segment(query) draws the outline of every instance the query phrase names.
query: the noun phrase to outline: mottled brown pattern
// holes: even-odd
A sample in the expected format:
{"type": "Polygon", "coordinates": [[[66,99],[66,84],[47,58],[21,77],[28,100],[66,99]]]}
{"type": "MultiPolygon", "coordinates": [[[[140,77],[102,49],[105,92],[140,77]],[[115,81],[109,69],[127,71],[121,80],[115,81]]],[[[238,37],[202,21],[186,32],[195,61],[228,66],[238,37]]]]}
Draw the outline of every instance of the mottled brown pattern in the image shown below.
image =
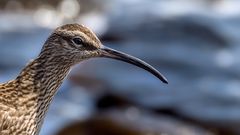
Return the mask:
{"type": "Polygon", "coordinates": [[[32,61],[20,72],[19,76],[15,79],[4,84],[0,84],[0,135],[35,135],[39,134],[40,129],[43,122],[44,117],[53,98],[57,90],[73,65],[76,64],[85,59],[99,55],[99,52],[97,50],[101,45],[95,34],[85,27],[81,25],[75,24],[68,24],[63,26],[56,29],[53,33],[47,40],[44,45],[39,55],[36,59],[32,61]],[[71,42],[71,38],[76,36],[80,36],[84,38],[85,46],[77,45],[71,42]],[[89,50],[85,48],[89,48],[87,47],[96,48],[89,50]],[[65,40],[67,36],[68,40],[65,40]]]}
{"type": "Polygon", "coordinates": [[[95,34],[89,29],[86,27],[82,25],[76,24],[67,24],[63,26],[56,29],[56,33],[64,31],[79,31],[83,33],[92,40],[90,40],[90,42],[94,41],[96,44],[93,45],[97,45],[99,48],[98,44],[99,45],[101,44],[99,40],[95,34]]]}
{"type": "Polygon", "coordinates": [[[40,53],[37,58],[31,61],[20,73],[15,79],[0,85],[0,135],[38,135],[46,113],[51,102],[55,94],[70,70],[72,66],[84,60],[94,57],[106,57],[124,61],[140,67],[150,72],[167,84],[167,81],[164,76],[151,66],[144,62],[134,57],[103,46],[94,33],[84,26],[77,24],[68,24],[56,29],[49,37],[44,44],[40,53]],[[73,42],[75,38],[80,39],[80,42],[73,42]]]}

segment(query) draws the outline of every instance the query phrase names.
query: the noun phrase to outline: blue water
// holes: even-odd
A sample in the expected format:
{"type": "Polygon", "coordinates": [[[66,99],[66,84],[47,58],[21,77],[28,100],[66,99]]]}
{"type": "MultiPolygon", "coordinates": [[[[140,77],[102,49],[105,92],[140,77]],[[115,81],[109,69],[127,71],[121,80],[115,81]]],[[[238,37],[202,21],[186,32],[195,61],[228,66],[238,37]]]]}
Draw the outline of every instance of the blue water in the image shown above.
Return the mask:
{"type": "MultiPolygon", "coordinates": [[[[152,75],[141,69],[128,64],[113,60],[101,59],[90,60],[76,67],[70,75],[77,74],[88,76],[102,81],[104,86],[111,88],[111,91],[130,99],[142,105],[154,108],[171,108],[177,111],[181,115],[189,117],[198,121],[203,121],[229,124],[240,121],[240,67],[240,61],[238,60],[240,52],[239,39],[240,27],[239,18],[230,19],[195,17],[190,16],[174,20],[160,20],[162,26],[160,29],[156,28],[144,29],[147,31],[142,31],[138,28],[131,30],[123,30],[119,25],[120,33],[108,30],[120,37],[127,33],[130,39],[119,42],[105,42],[106,45],[138,57],[153,65],[167,77],[169,81],[168,86],[162,83],[152,75]],[[199,25],[192,26],[193,31],[188,26],[194,22],[211,30],[199,33],[198,29],[193,29],[199,25]]],[[[52,30],[35,26],[27,30],[5,31],[0,31],[0,81],[3,82],[14,78],[30,59],[35,58],[38,54],[44,41],[52,30]]],[[[89,88],[77,86],[67,79],[51,105],[48,115],[43,126],[42,135],[52,134],[65,125],[73,121],[87,119],[95,110],[94,103],[96,95],[104,93],[105,91],[95,92],[97,88],[89,92],[89,88]]]]}

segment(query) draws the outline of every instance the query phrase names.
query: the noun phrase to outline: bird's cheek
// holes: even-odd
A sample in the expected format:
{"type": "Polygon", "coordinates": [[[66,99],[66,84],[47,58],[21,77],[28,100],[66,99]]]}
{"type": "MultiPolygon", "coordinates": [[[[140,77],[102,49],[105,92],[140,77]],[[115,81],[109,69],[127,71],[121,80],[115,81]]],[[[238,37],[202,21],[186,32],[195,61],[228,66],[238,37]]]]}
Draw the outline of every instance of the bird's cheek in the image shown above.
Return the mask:
{"type": "Polygon", "coordinates": [[[84,51],[82,55],[84,59],[93,58],[91,57],[95,57],[99,54],[95,51],[84,51]]]}
{"type": "Polygon", "coordinates": [[[89,52],[81,51],[82,52],[78,52],[76,55],[75,53],[74,60],[76,64],[80,62],[89,58],[91,54],[89,52]]]}
{"type": "Polygon", "coordinates": [[[74,64],[77,64],[81,62],[82,61],[87,60],[94,57],[98,57],[99,53],[96,51],[80,51],[82,52],[77,52],[79,53],[75,54],[74,60],[74,64]]]}
{"type": "Polygon", "coordinates": [[[97,51],[92,51],[91,56],[92,58],[97,57],[98,57],[102,54],[100,52],[96,50],[97,51]]]}

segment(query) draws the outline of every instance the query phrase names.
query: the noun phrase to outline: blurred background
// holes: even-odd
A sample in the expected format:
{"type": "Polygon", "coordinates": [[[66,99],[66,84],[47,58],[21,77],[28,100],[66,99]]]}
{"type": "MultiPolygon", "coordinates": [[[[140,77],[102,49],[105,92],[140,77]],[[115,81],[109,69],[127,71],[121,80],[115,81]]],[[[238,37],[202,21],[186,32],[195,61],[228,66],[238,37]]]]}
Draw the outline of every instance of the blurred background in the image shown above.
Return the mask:
{"type": "Polygon", "coordinates": [[[240,0],[234,0],[50,0],[0,0],[0,83],[14,78],[26,64],[30,60],[37,56],[44,42],[54,28],[67,23],[79,23],[90,27],[100,38],[105,45],[138,57],[151,64],[164,74],[170,80],[168,85],[161,83],[156,77],[141,69],[125,63],[108,59],[92,59],[75,66],[55,97],[51,105],[41,131],[40,135],[240,135],[240,63],[238,59],[240,52],[240,0]]]}

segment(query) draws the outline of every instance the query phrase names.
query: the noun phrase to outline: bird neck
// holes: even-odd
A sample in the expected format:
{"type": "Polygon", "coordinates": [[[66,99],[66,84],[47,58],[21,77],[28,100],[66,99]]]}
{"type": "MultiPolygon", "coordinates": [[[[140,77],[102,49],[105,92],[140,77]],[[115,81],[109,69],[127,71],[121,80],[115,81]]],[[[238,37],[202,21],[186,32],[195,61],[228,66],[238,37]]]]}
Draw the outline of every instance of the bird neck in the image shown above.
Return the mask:
{"type": "Polygon", "coordinates": [[[21,71],[19,76],[16,79],[17,82],[20,83],[19,86],[22,86],[20,93],[24,95],[25,94],[36,94],[40,97],[43,98],[52,98],[56,92],[56,91],[62,83],[64,79],[70,70],[71,66],[68,64],[63,62],[59,62],[58,59],[43,59],[39,56],[38,58],[32,61],[21,71]]]}
{"type": "Polygon", "coordinates": [[[58,88],[59,88],[69,71],[71,66],[67,63],[59,62],[61,60],[58,58],[49,58],[47,59],[41,56],[31,62],[21,71],[20,75],[16,78],[15,82],[17,83],[17,89],[18,97],[17,101],[18,101],[16,106],[21,107],[23,107],[23,109],[27,109],[30,111],[25,113],[27,114],[25,115],[30,115],[29,119],[34,119],[33,123],[37,127],[35,128],[39,130],[43,121],[46,112],[58,88]]]}

